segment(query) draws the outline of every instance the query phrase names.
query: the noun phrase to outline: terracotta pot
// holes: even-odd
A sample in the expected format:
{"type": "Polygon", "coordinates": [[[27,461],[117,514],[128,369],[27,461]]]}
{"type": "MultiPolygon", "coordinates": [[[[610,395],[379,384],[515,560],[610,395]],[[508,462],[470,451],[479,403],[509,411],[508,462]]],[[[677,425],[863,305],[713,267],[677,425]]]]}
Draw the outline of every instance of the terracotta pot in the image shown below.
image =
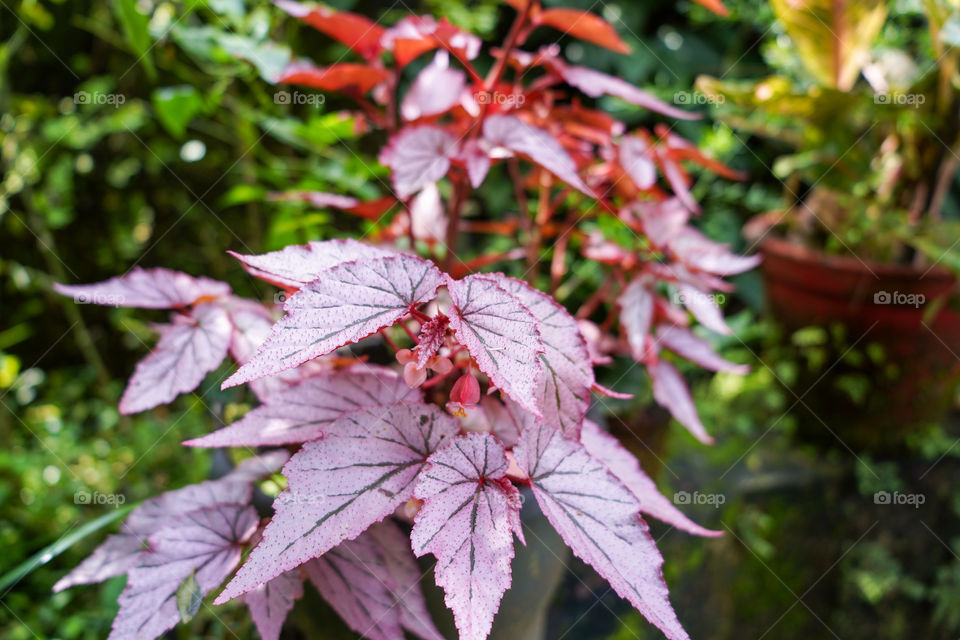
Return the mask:
{"type": "Polygon", "coordinates": [[[793,392],[804,397],[797,407],[812,414],[799,421],[804,432],[817,434],[833,444],[883,448],[899,443],[904,433],[942,420],[951,407],[960,373],[960,314],[946,307],[949,299],[956,289],[957,279],[944,268],[920,269],[905,265],[875,263],[842,256],[834,256],[769,237],[761,243],[767,304],[774,317],[790,330],[813,325],[827,326],[838,323],[847,329],[848,343],[864,348],[870,343],[882,347],[884,362],[852,365],[843,358],[845,352],[832,353],[826,366],[835,365],[820,381],[821,371],[799,379],[793,392]],[[866,374],[871,382],[867,395],[857,403],[831,383],[831,378],[852,373],[866,374]]]}

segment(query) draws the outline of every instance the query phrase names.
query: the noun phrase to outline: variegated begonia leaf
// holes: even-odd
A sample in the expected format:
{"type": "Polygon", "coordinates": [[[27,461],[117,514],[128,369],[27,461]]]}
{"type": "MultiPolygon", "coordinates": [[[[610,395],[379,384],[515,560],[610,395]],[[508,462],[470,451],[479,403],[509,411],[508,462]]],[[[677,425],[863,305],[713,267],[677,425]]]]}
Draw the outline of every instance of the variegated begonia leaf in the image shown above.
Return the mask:
{"type": "Polygon", "coordinates": [[[605,465],[608,470],[622,482],[639,501],[641,511],[679,529],[695,535],[710,537],[721,536],[722,532],[708,529],[696,524],[685,515],[667,498],[660,493],[654,481],[643,471],[637,458],[622,445],[617,438],[604,431],[596,424],[589,420],[584,420],[581,442],[590,455],[605,465]]]}
{"type": "Polygon", "coordinates": [[[403,198],[413,195],[429,184],[436,182],[445,176],[450,166],[450,159],[457,155],[457,146],[455,137],[445,130],[433,125],[421,125],[405,128],[391,138],[388,145],[384,147],[379,156],[380,163],[392,170],[392,180],[397,196],[403,198]]]}
{"type": "Polygon", "coordinates": [[[713,444],[714,440],[706,431],[699,417],[690,392],[682,376],[672,364],[660,358],[656,363],[647,366],[647,370],[651,378],[652,389],[654,397],[657,403],[669,410],[673,417],[685,427],[692,435],[705,444],[713,444]]]}
{"type": "Polygon", "coordinates": [[[404,120],[416,120],[421,117],[437,115],[447,111],[459,103],[466,85],[466,77],[463,71],[449,67],[449,54],[445,49],[436,53],[433,61],[421,70],[404,96],[399,110],[404,120]]]}
{"type": "Polygon", "coordinates": [[[289,486],[274,502],[276,513],[264,532],[263,539],[216,602],[223,603],[329,550],[344,541],[357,537],[372,524],[381,520],[412,497],[416,478],[431,453],[455,435],[459,428],[456,420],[435,407],[421,404],[396,404],[359,409],[348,413],[328,426],[324,439],[306,443],[283,468],[289,486]]]}
{"type": "Polygon", "coordinates": [[[669,600],[668,589],[661,572],[662,558],[640,514],[640,505],[635,496],[579,443],[563,437],[558,430],[541,423],[524,432],[514,454],[519,467],[528,474],[534,495],[542,511],[576,556],[594,568],[613,588],[671,640],[685,640],[689,638],[679,622],[669,600]]]}
{"type": "Polygon", "coordinates": [[[295,601],[300,598],[303,592],[303,580],[299,568],[283,574],[245,594],[244,599],[262,640],[279,640],[281,630],[287,615],[294,605],[295,601]]]}
{"type": "Polygon", "coordinates": [[[691,331],[685,328],[667,325],[658,327],[656,337],[659,344],[693,363],[713,371],[724,371],[741,374],[745,374],[750,368],[746,365],[739,365],[728,361],[720,356],[707,341],[697,336],[691,331]]]}
{"type": "Polygon", "coordinates": [[[471,432],[486,432],[491,433],[508,449],[514,446],[523,430],[536,422],[538,418],[508,397],[483,396],[476,410],[469,411],[467,416],[461,419],[461,425],[464,431],[471,432]]]}
{"type": "Polygon", "coordinates": [[[456,281],[448,278],[447,287],[453,303],[453,312],[450,318],[450,325],[457,339],[468,351],[481,371],[490,378],[491,383],[537,416],[542,416],[538,390],[543,373],[540,356],[544,351],[535,317],[516,296],[507,291],[498,284],[501,279],[484,274],[468,276],[456,281]]]}
{"type": "Polygon", "coordinates": [[[125,274],[99,283],[80,285],[54,284],[54,289],[62,295],[73,297],[77,303],[156,309],[171,309],[182,308],[202,301],[215,299],[230,294],[230,288],[227,284],[204,277],[195,278],[184,273],[163,268],[142,269],[138,267],[125,274]]]}
{"type": "Polygon", "coordinates": [[[519,517],[520,503],[519,492],[504,476],[508,466],[503,447],[492,435],[474,433],[454,440],[428,458],[429,466],[420,476],[415,493],[424,502],[416,518],[411,537],[414,552],[418,557],[430,552],[438,559],[434,569],[436,581],[446,592],[445,602],[453,612],[461,640],[484,640],[489,633],[503,594],[511,583],[511,562],[514,556],[513,533],[523,540],[519,517]]]}
{"type": "Polygon", "coordinates": [[[411,555],[408,539],[390,520],[372,526],[356,539],[344,542],[323,555],[305,564],[304,569],[313,584],[349,626],[363,637],[372,640],[399,640],[404,637],[402,629],[407,629],[425,640],[443,640],[430,619],[419,583],[420,573],[411,555]],[[406,558],[405,568],[398,574],[399,566],[393,553],[398,550],[384,548],[384,542],[392,546],[399,536],[406,558]]]}
{"type": "Polygon", "coordinates": [[[678,288],[678,295],[683,304],[703,326],[722,335],[732,335],[732,331],[725,322],[721,311],[714,295],[685,283],[679,283],[678,288]]]}
{"type": "Polygon", "coordinates": [[[568,437],[578,438],[581,423],[589,406],[591,389],[595,379],[586,342],[580,332],[576,319],[550,296],[531,287],[525,282],[512,278],[498,278],[499,285],[518,298],[537,320],[539,333],[544,349],[540,356],[543,372],[538,381],[538,398],[544,420],[549,424],[557,427],[568,437]]]}
{"type": "Polygon", "coordinates": [[[126,414],[137,413],[171,401],[181,394],[194,390],[208,373],[218,367],[227,355],[233,332],[233,327],[228,314],[221,306],[215,303],[202,303],[195,306],[188,315],[182,314],[175,315],[170,325],[160,325],[160,339],[152,352],[138,363],[119,404],[120,412],[126,414]]]}
{"type": "Polygon", "coordinates": [[[379,407],[400,402],[419,402],[421,392],[411,388],[400,378],[388,370],[370,366],[359,365],[346,371],[329,372],[308,378],[296,385],[267,397],[263,404],[249,412],[241,419],[209,435],[186,441],[184,445],[203,447],[261,446],[300,443],[320,438],[328,425],[346,413],[364,407],[379,407]]]}
{"type": "Polygon", "coordinates": [[[581,179],[575,162],[550,133],[525,122],[514,116],[504,115],[491,115],[485,119],[483,127],[483,136],[489,143],[527,157],[536,164],[549,171],[566,183],[593,198],[593,193],[581,179]]]}
{"type": "Polygon", "coordinates": [[[449,324],[449,319],[447,316],[440,314],[424,323],[420,328],[416,350],[417,356],[417,366],[420,370],[426,367],[429,359],[435,355],[443,345],[446,337],[449,324]]]}
{"type": "Polygon", "coordinates": [[[445,241],[448,220],[438,188],[436,183],[428,183],[410,202],[409,210],[411,231],[415,239],[423,240],[429,243],[441,242],[445,241]]]}
{"type": "Polygon", "coordinates": [[[617,77],[603,73],[587,67],[559,64],[557,66],[564,81],[591,97],[599,97],[603,95],[610,95],[646,109],[677,119],[693,120],[701,118],[700,114],[685,111],[677,108],[657,98],[651,94],[617,77]]]}
{"type": "Polygon", "coordinates": [[[287,299],[284,305],[287,315],[275,324],[267,341],[259,348],[258,353],[223,384],[225,388],[286,370],[328,353],[344,345],[356,342],[400,320],[412,307],[432,300],[443,281],[442,273],[430,262],[404,253],[342,263],[320,272],[316,278],[287,299]]]}
{"type": "Polygon", "coordinates": [[[245,255],[228,252],[243,263],[249,273],[270,283],[289,289],[297,289],[316,279],[321,272],[338,264],[359,259],[395,255],[396,252],[351,239],[338,239],[319,242],[315,241],[304,245],[291,245],[277,251],[259,255],[245,255]]]}
{"type": "Polygon", "coordinates": [[[647,345],[647,338],[650,332],[653,320],[654,310],[654,298],[647,278],[640,276],[630,282],[618,299],[620,310],[619,320],[626,333],[627,340],[634,358],[639,361],[643,361],[646,357],[647,345]]]}
{"type": "Polygon", "coordinates": [[[181,618],[177,604],[177,592],[183,581],[193,576],[201,596],[218,587],[240,561],[242,550],[240,545],[254,533],[258,520],[255,508],[236,504],[218,504],[186,513],[165,523],[164,527],[149,537],[149,551],[139,554],[135,565],[129,570],[126,586],[119,598],[119,609],[110,634],[111,640],[153,640],[177,624],[181,618]]]}
{"type": "Polygon", "coordinates": [[[646,190],[654,186],[657,179],[656,167],[649,153],[650,144],[640,136],[626,136],[619,142],[619,162],[623,169],[639,189],[646,190]]]}

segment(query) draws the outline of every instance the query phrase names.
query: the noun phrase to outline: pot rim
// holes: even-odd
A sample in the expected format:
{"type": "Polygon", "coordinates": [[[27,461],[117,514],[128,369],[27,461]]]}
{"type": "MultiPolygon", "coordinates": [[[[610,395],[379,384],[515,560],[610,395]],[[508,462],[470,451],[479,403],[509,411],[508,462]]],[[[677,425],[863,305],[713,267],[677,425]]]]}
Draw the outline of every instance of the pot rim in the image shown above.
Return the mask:
{"type": "Polygon", "coordinates": [[[814,262],[828,268],[853,274],[872,272],[879,278],[910,278],[918,280],[940,280],[956,284],[958,278],[946,268],[938,264],[925,268],[921,268],[904,264],[880,262],[854,257],[828,254],[823,251],[800,244],[769,234],[759,242],[761,252],[774,254],[779,257],[800,262],[814,262]]]}

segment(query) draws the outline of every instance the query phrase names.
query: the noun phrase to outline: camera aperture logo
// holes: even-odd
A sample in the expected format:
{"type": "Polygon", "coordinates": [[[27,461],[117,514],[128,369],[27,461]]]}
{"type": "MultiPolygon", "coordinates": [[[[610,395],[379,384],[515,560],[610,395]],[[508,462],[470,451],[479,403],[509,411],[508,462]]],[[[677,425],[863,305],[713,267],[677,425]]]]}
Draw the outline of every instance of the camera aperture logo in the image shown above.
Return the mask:
{"type": "Polygon", "coordinates": [[[126,99],[124,94],[105,93],[96,91],[92,92],[82,90],[76,92],[73,97],[74,103],[78,105],[109,105],[118,108],[125,103],[126,99]]]}
{"type": "Polygon", "coordinates": [[[911,306],[915,308],[919,308],[925,304],[925,295],[916,293],[903,293],[896,291],[891,292],[885,291],[879,291],[874,293],[873,301],[875,305],[884,305],[911,306]]]}
{"type": "Polygon", "coordinates": [[[895,505],[900,506],[902,505],[911,506],[917,509],[926,502],[926,498],[924,494],[908,494],[897,491],[892,492],[880,491],[875,493],[873,498],[874,504],[881,505],[895,505]]]}
{"type": "Polygon", "coordinates": [[[509,93],[497,91],[490,92],[488,91],[481,91],[476,94],[476,102],[481,105],[488,104],[506,106],[513,106],[518,107],[524,104],[526,99],[524,95],[519,93],[509,93]]]}
{"type": "Polygon", "coordinates": [[[674,494],[673,502],[678,505],[710,505],[717,509],[726,502],[726,498],[724,494],[702,493],[698,491],[691,492],[683,491],[679,491],[674,494]]]}
{"type": "Polygon", "coordinates": [[[275,104],[282,105],[299,105],[303,104],[310,105],[317,107],[325,104],[325,95],[318,93],[310,93],[298,91],[287,91],[284,90],[275,92],[273,98],[275,104]]]}
{"type": "Polygon", "coordinates": [[[125,503],[126,497],[122,494],[107,494],[96,491],[91,492],[85,489],[78,489],[74,495],[74,503],[78,505],[106,505],[118,508],[125,503]]]}

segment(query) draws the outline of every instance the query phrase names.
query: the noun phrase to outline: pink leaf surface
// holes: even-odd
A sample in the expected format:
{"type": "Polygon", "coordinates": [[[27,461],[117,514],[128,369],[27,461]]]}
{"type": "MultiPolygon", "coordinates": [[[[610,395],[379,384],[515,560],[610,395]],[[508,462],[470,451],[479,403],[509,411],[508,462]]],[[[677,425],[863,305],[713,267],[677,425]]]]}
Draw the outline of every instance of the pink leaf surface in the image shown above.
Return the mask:
{"type": "Polygon", "coordinates": [[[471,139],[464,142],[461,148],[460,159],[464,162],[471,185],[475,189],[480,187],[489,171],[491,163],[490,156],[475,139],[471,139]]]}
{"type": "Polygon", "coordinates": [[[281,250],[259,255],[243,255],[232,252],[228,252],[244,263],[244,267],[253,275],[273,284],[286,288],[297,289],[316,279],[319,274],[325,270],[341,263],[366,258],[371,258],[395,255],[395,252],[350,239],[339,239],[320,242],[311,242],[306,245],[290,245],[281,250]]]}
{"type": "Polygon", "coordinates": [[[218,504],[214,506],[192,511],[167,522],[165,527],[149,537],[150,550],[139,555],[136,565],[129,572],[126,586],[119,598],[119,609],[109,637],[113,640],[128,639],[151,640],[161,635],[180,621],[176,600],[177,591],[181,583],[193,573],[202,595],[218,587],[240,561],[241,551],[239,544],[249,538],[256,529],[258,518],[255,510],[251,507],[218,504]]]}
{"type": "Polygon", "coordinates": [[[637,136],[626,136],[619,142],[619,161],[623,169],[630,177],[638,188],[643,190],[650,189],[656,182],[657,178],[656,167],[649,153],[649,145],[645,140],[637,136]]]}
{"type": "Polygon", "coordinates": [[[483,127],[483,137],[492,144],[525,156],[538,165],[549,171],[566,183],[591,197],[593,193],[581,179],[574,161],[558,142],[546,131],[526,123],[515,116],[501,115],[491,115],[485,119],[483,127]]]}
{"type": "Polygon", "coordinates": [[[637,202],[634,206],[634,210],[639,216],[645,235],[658,247],[667,247],[672,240],[683,230],[689,218],[689,210],[682,204],[678,198],[670,198],[661,202],[637,202]]]}
{"type": "Polygon", "coordinates": [[[406,121],[415,120],[422,117],[442,114],[458,104],[466,84],[466,76],[462,71],[449,68],[449,53],[444,50],[438,52],[431,63],[420,72],[403,98],[401,105],[401,114],[406,121]]]}
{"type": "Polygon", "coordinates": [[[456,281],[448,280],[447,287],[455,309],[449,321],[457,339],[469,352],[482,372],[486,374],[494,385],[538,417],[542,414],[538,396],[538,389],[543,372],[539,357],[543,350],[536,319],[518,298],[498,285],[503,276],[473,275],[456,281]]]}
{"type": "Polygon", "coordinates": [[[138,363],[119,404],[120,412],[126,414],[137,413],[171,401],[181,394],[194,390],[208,373],[218,367],[227,355],[233,331],[233,327],[228,314],[221,306],[213,303],[203,303],[196,306],[189,315],[176,315],[172,324],[162,326],[160,338],[154,350],[138,363]]]}
{"type": "Polygon", "coordinates": [[[725,322],[721,311],[713,294],[702,291],[697,288],[681,282],[678,286],[678,294],[683,304],[703,326],[722,335],[732,335],[732,331],[725,322]]]}
{"type": "Polygon", "coordinates": [[[397,404],[355,410],[332,423],[323,439],[305,444],[283,469],[289,486],[275,501],[276,514],[265,530],[263,539],[216,602],[223,603],[329,550],[344,541],[355,538],[372,524],[381,520],[412,497],[416,478],[431,453],[457,433],[457,421],[435,407],[425,405],[397,404]]]}
{"type": "Polygon", "coordinates": [[[695,229],[687,228],[671,241],[670,248],[679,259],[692,268],[721,276],[729,276],[738,274],[754,268],[760,263],[761,259],[759,255],[749,256],[740,256],[732,253],[727,246],[711,240],[695,229]]]}
{"type": "Polygon", "coordinates": [[[263,404],[249,412],[241,419],[222,429],[203,437],[186,441],[184,445],[203,447],[250,447],[299,443],[321,438],[328,426],[346,413],[364,407],[377,407],[403,402],[415,403],[420,400],[419,390],[409,388],[404,381],[388,371],[381,371],[372,367],[367,371],[360,367],[342,372],[332,372],[308,378],[288,389],[269,396],[263,404]]]}
{"type": "Polygon", "coordinates": [[[656,364],[648,365],[647,369],[651,377],[653,395],[657,403],[669,410],[673,417],[685,427],[692,435],[705,444],[713,444],[714,440],[706,431],[697,413],[692,397],[682,376],[673,365],[661,358],[656,364]]]}
{"type": "Polygon", "coordinates": [[[421,475],[414,495],[425,501],[416,518],[411,537],[414,552],[418,557],[431,552],[438,560],[434,570],[437,584],[446,592],[445,602],[452,611],[462,640],[484,640],[488,635],[503,594],[510,585],[511,565],[514,554],[512,533],[523,539],[519,518],[520,500],[518,491],[504,476],[508,466],[503,446],[488,434],[471,434],[457,439],[430,457],[428,467],[421,475]]]}
{"type": "Polygon", "coordinates": [[[382,328],[391,326],[405,315],[411,307],[432,300],[443,281],[441,272],[431,263],[413,256],[400,254],[342,263],[321,272],[315,279],[285,301],[284,308],[288,314],[275,324],[270,336],[253,359],[244,365],[222,385],[226,388],[286,370],[328,353],[344,345],[359,341],[382,328]]]}
{"type": "Polygon", "coordinates": [[[664,325],[658,328],[657,339],[661,345],[696,364],[712,371],[726,371],[741,374],[747,373],[750,368],[746,365],[740,365],[729,362],[716,353],[709,342],[693,334],[690,330],[680,327],[664,325]]]}
{"type": "Polygon", "coordinates": [[[303,592],[303,580],[298,569],[283,574],[245,594],[244,599],[262,640],[279,640],[281,629],[289,611],[293,608],[295,601],[301,597],[303,592]]]}
{"type": "Polygon", "coordinates": [[[540,355],[543,373],[538,382],[538,400],[544,420],[549,424],[558,428],[567,436],[575,438],[579,436],[580,426],[589,406],[591,389],[595,379],[586,342],[581,334],[575,318],[548,295],[532,288],[523,281],[512,278],[497,279],[500,286],[518,298],[535,318],[544,350],[540,355]]]}
{"type": "Polygon", "coordinates": [[[387,573],[393,586],[392,591],[400,612],[400,622],[403,627],[424,640],[444,640],[431,619],[420,584],[422,572],[417,564],[411,549],[410,538],[390,518],[370,527],[364,535],[373,539],[379,547],[387,573]]]}
{"type": "Polygon", "coordinates": [[[608,95],[619,98],[625,101],[672,118],[688,120],[695,120],[700,118],[699,114],[685,111],[672,106],[635,86],[619,78],[586,67],[562,65],[558,65],[563,80],[568,84],[578,89],[588,96],[596,98],[602,95],[608,95]]]}
{"type": "Polygon", "coordinates": [[[392,170],[392,181],[398,197],[405,198],[419,191],[428,184],[436,182],[445,176],[450,166],[450,158],[457,154],[455,138],[445,130],[432,125],[422,125],[404,129],[390,139],[389,144],[380,152],[379,162],[392,170]]]}
{"type": "Polygon", "coordinates": [[[448,221],[441,197],[436,183],[428,183],[412,200],[409,206],[411,230],[414,238],[430,242],[441,242],[445,240],[448,221]]]}
{"type": "Polygon", "coordinates": [[[77,303],[157,309],[173,309],[188,306],[202,299],[212,299],[228,295],[231,289],[227,284],[203,277],[195,278],[183,273],[163,268],[144,269],[134,268],[129,273],[98,283],[79,285],[54,284],[54,289],[63,296],[72,296],[77,303]]]}
{"type": "Polygon", "coordinates": [[[467,417],[461,420],[462,429],[467,432],[492,433],[506,448],[512,448],[517,442],[522,431],[527,427],[534,424],[538,418],[512,400],[508,397],[498,398],[491,396],[484,396],[476,409],[469,411],[467,417]]]}
{"type": "Polygon", "coordinates": [[[449,324],[449,318],[441,314],[425,322],[421,328],[418,337],[418,344],[416,348],[417,358],[417,366],[420,370],[426,367],[429,359],[436,354],[443,345],[446,337],[449,324]]]}
{"type": "Polygon", "coordinates": [[[620,444],[617,438],[607,433],[590,420],[585,420],[583,427],[581,442],[590,455],[605,465],[608,470],[622,482],[625,486],[639,501],[641,511],[677,528],[695,535],[710,537],[721,536],[722,532],[708,529],[696,524],[675,507],[673,503],[659,492],[655,483],[642,469],[636,457],[620,444]]]}
{"type": "Polygon", "coordinates": [[[640,506],[635,496],[579,443],[562,437],[559,431],[541,423],[525,432],[514,452],[517,463],[529,476],[534,495],[544,514],[577,556],[592,567],[611,584],[614,590],[628,601],[671,640],[687,640],[688,636],[680,624],[670,604],[668,592],[661,570],[663,560],[639,513],[640,506]]]}
{"type": "Polygon", "coordinates": [[[618,300],[620,311],[619,321],[624,328],[633,357],[640,362],[646,358],[647,338],[652,326],[654,307],[654,301],[649,282],[644,277],[640,276],[631,281],[618,300]]]}

